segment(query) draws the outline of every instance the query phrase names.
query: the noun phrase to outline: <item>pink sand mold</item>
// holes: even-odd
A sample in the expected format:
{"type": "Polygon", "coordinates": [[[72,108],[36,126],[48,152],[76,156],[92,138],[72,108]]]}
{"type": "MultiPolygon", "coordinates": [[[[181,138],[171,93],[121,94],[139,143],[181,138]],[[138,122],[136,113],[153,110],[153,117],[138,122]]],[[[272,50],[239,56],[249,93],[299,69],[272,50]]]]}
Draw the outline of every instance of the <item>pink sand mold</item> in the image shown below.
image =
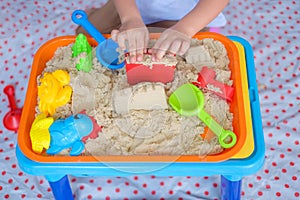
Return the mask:
{"type": "Polygon", "coordinates": [[[225,99],[230,102],[232,102],[233,95],[234,91],[234,88],[230,86],[220,82],[215,79],[216,75],[216,72],[211,68],[207,67],[203,67],[199,73],[198,72],[198,77],[197,81],[199,82],[193,82],[193,84],[200,88],[206,89],[211,92],[225,99]],[[216,87],[216,90],[209,89],[209,85],[216,87]]]}
{"type": "MultiPolygon", "coordinates": [[[[162,62],[156,63],[152,63],[150,67],[144,64],[138,63],[130,63],[126,62],[126,71],[127,81],[130,85],[134,85],[141,82],[160,82],[165,84],[174,80],[175,71],[176,67],[176,64],[169,66],[162,62]]],[[[146,54],[151,55],[151,54],[148,50],[146,54]]],[[[125,55],[126,57],[130,54],[126,53],[125,55]]]]}

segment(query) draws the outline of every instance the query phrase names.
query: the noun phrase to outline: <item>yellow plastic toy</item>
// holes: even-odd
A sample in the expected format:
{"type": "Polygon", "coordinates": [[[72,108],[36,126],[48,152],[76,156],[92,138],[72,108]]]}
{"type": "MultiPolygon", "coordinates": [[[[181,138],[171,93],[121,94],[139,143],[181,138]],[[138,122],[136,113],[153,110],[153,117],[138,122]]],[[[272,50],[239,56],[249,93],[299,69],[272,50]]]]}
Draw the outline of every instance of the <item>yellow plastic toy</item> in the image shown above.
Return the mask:
{"type": "Polygon", "coordinates": [[[49,128],[52,124],[54,121],[55,120],[51,117],[47,117],[47,116],[44,112],[36,117],[31,127],[30,132],[30,137],[33,151],[37,153],[42,153],[43,149],[48,149],[50,144],[50,137],[49,128]]]}
{"type": "Polygon", "coordinates": [[[68,85],[70,81],[70,78],[69,73],[63,70],[57,70],[51,73],[45,73],[43,77],[40,80],[41,84],[38,88],[39,106],[40,111],[48,115],[52,116],[55,112],[56,108],[57,108],[66,104],[70,101],[71,96],[72,92],[72,88],[68,85]]]}

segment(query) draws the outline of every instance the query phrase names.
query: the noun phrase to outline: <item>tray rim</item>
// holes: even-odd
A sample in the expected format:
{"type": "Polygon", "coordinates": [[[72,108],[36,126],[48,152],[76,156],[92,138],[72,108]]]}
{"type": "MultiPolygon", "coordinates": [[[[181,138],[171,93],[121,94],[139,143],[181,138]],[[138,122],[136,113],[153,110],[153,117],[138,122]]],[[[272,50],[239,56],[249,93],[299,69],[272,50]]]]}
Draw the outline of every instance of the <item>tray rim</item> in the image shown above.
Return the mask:
{"type": "MultiPolygon", "coordinates": [[[[28,152],[28,147],[22,142],[23,138],[22,139],[24,128],[23,123],[21,123],[19,131],[18,140],[18,144],[20,149],[24,154],[28,158],[34,161],[41,162],[216,162],[223,161],[229,159],[239,151],[234,151],[226,150],[221,153],[217,155],[211,155],[199,158],[199,155],[186,155],[164,156],[127,156],[44,156],[34,153],[32,150],[28,152]],[[148,158],[151,157],[151,159],[148,158]]],[[[74,42],[76,36],[60,36],[48,41],[41,46],[38,50],[34,58],[32,70],[30,74],[30,79],[38,75],[36,70],[33,70],[37,67],[35,63],[40,59],[38,55],[40,55],[43,50],[47,49],[47,46],[58,41],[59,40],[72,41],[74,42]],[[38,57],[36,60],[36,56],[38,57]]],[[[203,32],[195,35],[195,38],[201,39],[205,38],[209,38],[220,39],[227,41],[230,45],[234,52],[231,52],[235,55],[237,55],[237,50],[235,46],[232,41],[225,36],[219,34],[213,33],[209,33],[203,32]]],[[[32,100],[32,92],[27,92],[24,107],[23,109],[28,110],[29,109],[26,102],[32,100]]],[[[245,140],[245,136],[241,136],[238,141],[235,147],[239,149],[244,145],[245,140]]],[[[28,85],[28,90],[33,86],[35,81],[30,81],[28,85]]],[[[96,42],[92,38],[88,38],[91,43],[96,46],[96,42]]],[[[28,116],[24,114],[21,120],[22,121],[26,120],[28,116]]],[[[159,34],[152,34],[152,37],[158,37],[159,34]]],[[[111,35],[105,35],[105,37],[109,37],[111,35]]]]}

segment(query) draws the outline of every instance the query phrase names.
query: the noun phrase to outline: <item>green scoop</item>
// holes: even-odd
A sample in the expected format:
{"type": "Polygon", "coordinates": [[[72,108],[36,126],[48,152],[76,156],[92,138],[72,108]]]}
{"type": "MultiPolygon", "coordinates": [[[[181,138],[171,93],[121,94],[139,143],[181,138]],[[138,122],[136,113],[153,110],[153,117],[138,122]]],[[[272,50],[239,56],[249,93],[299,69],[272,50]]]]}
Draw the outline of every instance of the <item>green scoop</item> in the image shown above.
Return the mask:
{"type": "Polygon", "coordinates": [[[203,123],[215,134],[218,136],[218,140],[220,144],[223,148],[230,148],[235,145],[237,140],[236,135],[232,131],[228,130],[224,130],[222,126],[220,125],[203,109],[204,105],[204,96],[202,92],[199,88],[192,84],[187,83],[181,86],[174,91],[169,98],[169,103],[175,111],[182,115],[187,116],[198,116],[203,123]]]}

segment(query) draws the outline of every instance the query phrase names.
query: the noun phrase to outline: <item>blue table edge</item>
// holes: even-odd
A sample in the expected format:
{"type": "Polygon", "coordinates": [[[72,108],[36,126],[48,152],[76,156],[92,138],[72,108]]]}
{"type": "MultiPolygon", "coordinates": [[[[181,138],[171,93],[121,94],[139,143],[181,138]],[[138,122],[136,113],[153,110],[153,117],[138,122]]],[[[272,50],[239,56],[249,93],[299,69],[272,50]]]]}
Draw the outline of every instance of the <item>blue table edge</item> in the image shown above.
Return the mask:
{"type": "Polygon", "coordinates": [[[264,141],[259,99],[257,86],[253,51],[251,46],[247,40],[237,36],[226,36],[233,41],[237,41],[243,45],[245,51],[250,101],[255,148],[253,152],[249,157],[241,159],[231,159],[220,162],[175,162],[171,163],[157,162],[122,162],[104,163],[100,162],[56,163],[42,163],[30,160],[22,153],[18,146],[16,148],[16,154],[19,166],[25,172],[29,174],[46,176],[49,181],[54,181],[58,180],[67,174],[79,176],[123,176],[137,174],[149,174],[159,176],[207,176],[220,174],[232,181],[237,181],[242,179],[242,177],[256,173],[263,165],[265,156],[265,145],[264,141]]]}

